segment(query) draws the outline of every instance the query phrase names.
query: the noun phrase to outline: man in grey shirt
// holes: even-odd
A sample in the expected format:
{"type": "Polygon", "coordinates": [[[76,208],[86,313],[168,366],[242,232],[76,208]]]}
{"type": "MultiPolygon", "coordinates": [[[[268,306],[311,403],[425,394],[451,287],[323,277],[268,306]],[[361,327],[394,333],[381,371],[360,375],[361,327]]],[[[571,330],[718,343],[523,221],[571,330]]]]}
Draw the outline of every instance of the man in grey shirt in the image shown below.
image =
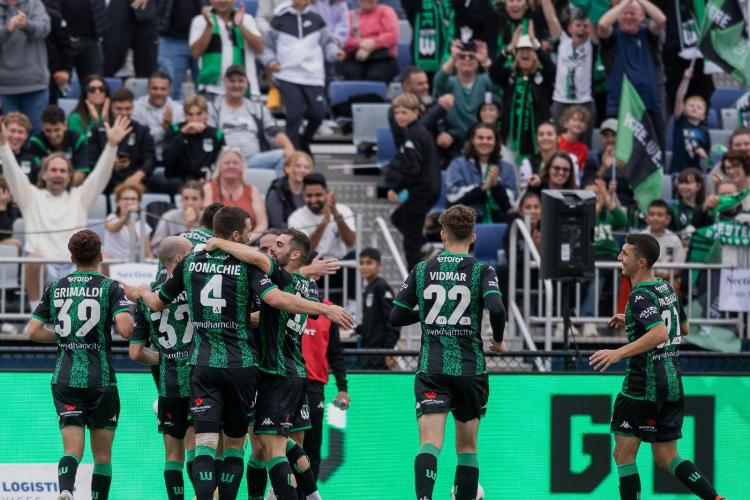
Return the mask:
{"type": "Polygon", "coordinates": [[[162,154],[166,132],[174,124],[184,122],[184,112],[180,103],[172,100],[169,96],[171,91],[171,76],[158,70],[150,76],[148,83],[148,94],[139,98],[135,101],[132,119],[137,122],[148,127],[154,140],[157,164],[162,165],[162,154]]]}

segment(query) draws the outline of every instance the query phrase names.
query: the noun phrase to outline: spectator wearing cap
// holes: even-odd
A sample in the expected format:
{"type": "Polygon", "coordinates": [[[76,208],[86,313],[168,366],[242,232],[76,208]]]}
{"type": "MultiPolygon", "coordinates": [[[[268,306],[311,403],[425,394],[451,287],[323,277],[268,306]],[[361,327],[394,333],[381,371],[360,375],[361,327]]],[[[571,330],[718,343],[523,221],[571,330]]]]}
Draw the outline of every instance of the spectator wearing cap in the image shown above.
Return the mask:
{"type": "Polygon", "coordinates": [[[617,123],[617,119],[611,118],[604,121],[601,126],[601,130],[603,149],[588,156],[593,157],[595,162],[593,166],[587,162],[587,169],[589,173],[584,172],[584,177],[590,176],[592,169],[595,173],[595,177],[604,180],[607,184],[610,193],[614,194],[620,202],[622,206],[631,211],[635,211],[637,207],[635,196],[625,172],[623,162],[616,162],[615,153],[615,146],[617,123]],[[596,170],[593,169],[595,165],[596,170]]]}
{"type": "Polygon", "coordinates": [[[491,93],[486,93],[482,102],[477,111],[477,122],[483,123],[495,128],[499,133],[502,125],[502,102],[497,96],[491,93]]]}
{"type": "Polygon", "coordinates": [[[343,46],[346,56],[340,66],[340,70],[346,80],[373,80],[388,83],[398,74],[398,64],[396,60],[399,37],[399,30],[398,17],[395,11],[391,6],[378,4],[378,0],[358,0],[358,8],[349,11],[350,30],[349,35],[343,46]]]}
{"type": "Polygon", "coordinates": [[[4,112],[20,111],[29,117],[35,130],[41,129],[41,114],[48,102],[49,94],[48,89],[49,77],[47,50],[45,39],[50,31],[50,19],[41,0],[0,0],[0,66],[0,99],[4,112]]]}
{"type": "Polygon", "coordinates": [[[602,178],[604,173],[603,169],[611,169],[616,162],[615,155],[615,144],[617,129],[617,119],[613,118],[608,118],[601,123],[600,128],[600,135],[602,147],[600,150],[594,150],[589,152],[583,174],[585,185],[589,179],[597,177],[602,178]]]}
{"type": "Polygon", "coordinates": [[[158,71],[149,76],[147,94],[142,96],[135,101],[132,119],[137,122],[148,127],[154,142],[156,159],[160,165],[163,160],[163,154],[164,140],[166,133],[173,125],[184,121],[182,106],[170,98],[171,84],[171,78],[166,72],[158,71]]]}
{"type": "MultiPolygon", "coordinates": [[[[6,127],[6,133],[7,139],[17,163],[26,175],[30,175],[34,164],[34,155],[29,151],[27,142],[32,130],[31,122],[25,114],[18,112],[12,112],[7,114],[3,117],[3,121],[6,127]]],[[[0,174],[2,165],[0,161],[0,174]]]]}
{"type": "Polygon", "coordinates": [[[157,0],[159,41],[158,46],[158,66],[171,76],[172,82],[171,98],[177,101],[182,100],[182,88],[186,73],[190,69],[192,81],[196,81],[199,75],[198,63],[191,55],[188,42],[191,23],[194,17],[201,15],[201,9],[208,4],[208,0],[157,0]]]}
{"type": "Polygon", "coordinates": [[[225,88],[222,84],[222,77],[230,66],[241,66],[250,84],[251,95],[257,99],[260,95],[260,89],[257,79],[255,56],[262,54],[264,47],[262,37],[255,20],[251,15],[246,13],[243,1],[235,10],[234,0],[211,0],[210,5],[203,8],[201,14],[193,19],[190,27],[189,40],[191,55],[199,61],[200,72],[197,80],[199,92],[211,102],[218,96],[224,95],[225,88]]]}
{"type": "Polygon", "coordinates": [[[132,51],[132,60],[135,76],[139,78],[148,78],[157,68],[158,36],[158,22],[156,1],[150,0],[107,0],[108,6],[107,12],[110,23],[110,27],[103,39],[104,61],[103,74],[109,77],[114,76],[124,65],[129,51],[132,51]]]}
{"type": "Polygon", "coordinates": [[[522,159],[538,153],[535,131],[538,125],[549,119],[555,71],[555,67],[546,51],[542,50],[539,42],[531,35],[522,35],[518,28],[509,46],[500,52],[490,69],[490,76],[495,83],[503,89],[503,106],[508,118],[502,122],[502,138],[510,150],[522,159]],[[509,68],[506,62],[512,53],[513,59],[509,68]]]}
{"type": "Polygon", "coordinates": [[[71,38],[73,53],[73,63],[78,78],[81,83],[91,74],[102,74],[104,58],[103,54],[102,41],[109,28],[109,19],[107,13],[106,0],[65,0],[60,3],[60,9],[68,34],[71,38]]]}
{"type": "Polygon", "coordinates": [[[209,124],[222,130],[227,145],[238,149],[242,152],[245,162],[249,168],[273,168],[281,177],[284,158],[294,152],[294,145],[279,127],[268,109],[258,102],[246,98],[248,80],[243,66],[233,65],[227,69],[224,79],[225,92],[223,96],[217,99],[209,109],[209,124]]]}
{"type": "Polygon", "coordinates": [[[656,138],[664,150],[664,125],[662,115],[661,85],[665,80],[660,58],[660,38],[666,23],[666,18],[661,10],[648,0],[622,0],[603,15],[599,20],[597,29],[602,48],[602,56],[607,72],[607,99],[606,112],[607,116],[617,116],[618,113],[623,77],[627,77],[638,93],[654,125],[656,138]]]}

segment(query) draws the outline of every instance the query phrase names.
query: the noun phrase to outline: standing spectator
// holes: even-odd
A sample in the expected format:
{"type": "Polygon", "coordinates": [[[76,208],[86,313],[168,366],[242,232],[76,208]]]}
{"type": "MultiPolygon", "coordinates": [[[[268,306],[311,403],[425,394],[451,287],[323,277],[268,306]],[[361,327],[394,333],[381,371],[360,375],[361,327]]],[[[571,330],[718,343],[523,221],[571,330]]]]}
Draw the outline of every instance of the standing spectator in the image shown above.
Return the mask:
{"type": "Polygon", "coordinates": [[[58,98],[67,96],[75,59],[75,54],[73,50],[73,43],[61,14],[59,0],[43,0],[50,19],[50,32],[46,39],[48,59],[48,66],[50,74],[49,91],[49,104],[57,104],[58,98]]]}
{"type": "Polygon", "coordinates": [[[198,226],[204,199],[203,188],[202,183],[195,181],[188,181],[183,185],[179,191],[181,198],[181,208],[172,209],[164,213],[158,223],[158,224],[151,237],[151,246],[155,253],[159,246],[163,239],[171,235],[179,234],[191,231],[198,226]]]}
{"type": "MultiPolygon", "coordinates": [[[[452,2],[448,0],[439,0],[428,2],[421,0],[401,0],[405,15],[412,29],[413,36],[411,42],[412,53],[414,66],[429,75],[430,81],[442,65],[445,59],[450,56],[450,49],[452,41],[456,36],[452,19],[454,15],[452,2]]],[[[476,8],[476,2],[472,2],[472,8],[476,8]]]]}
{"type": "Polygon", "coordinates": [[[204,197],[204,207],[216,202],[224,205],[242,208],[249,216],[252,223],[252,229],[249,241],[255,241],[268,227],[268,221],[263,197],[256,187],[244,181],[245,163],[242,154],[239,150],[230,147],[223,149],[218,158],[216,167],[213,174],[213,180],[203,185],[204,197]]]}
{"type": "Polygon", "coordinates": [[[182,106],[170,98],[171,79],[167,73],[157,71],[150,75],[148,82],[148,92],[146,96],[142,96],[136,100],[133,115],[133,120],[148,127],[154,142],[156,158],[157,162],[161,164],[163,156],[164,139],[167,131],[175,124],[184,121],[182,106]]]}
{"type": "Polygon", "coordinates": [[[688,67],[685,71],[682,81],[678,87],[675,98],[674,107],[673,156],[670,168],[670,174],[677,174],[688,168],[696,168],[704,172],[706,171],[705,164],[711,150],[711,141],[706,118],[708,106],[706,101],[699,95],[686,96],[689,83],[693,75],[692,67],[688,67]]]}
{"type": "Polygon", "coordinates": [[[465,143],[468,131],[475,123],[478,110],[484,101],[486,93],[499,94],[499,89],[490,79],[487,73],[479,73],[480,66],[486,70],[490,69],[491,63],[487,53],[487,46],[483,41],[465,45],[458,40],[454,40],[451,49],[451,56],[442,66],[435,77],[433,94],[435,97],[451,93],[454,97],[454,104],[446,116],[447,130],[439,134],[437,138],[437,145],[443,149],[453,148],[455,150],[465,143]]]}
{"type": "Polygon", "coordinates": [[[345,80],[373,80],[388,83],[398,74],[398,65],[396,60],[399,37],[399,28],[397,15],[393,8],[387,5],[378,5],[378,0],[358,0],[358,8],[349,12],[350,30],[349,35],[343,46],[346,56],[341,65],[341,72],[345,80]]]}
{"type": "Polygon", "coordinates": [[[519,156],[521,160],[538,152],[535,132],[537,125],[549,119],[554,78],[555,68],[546,51],[540,49],[540,43],[529,35],[522,35],[519,26],[509,46],[501,52],[491,66],[490,75],[493,81],[503,89],[503,107],[509,118],[503,121],[502,136],[504,142],[512,152],[519,156]],[[513,61],[509,68],[505,63],[510,52],[514,54],[513,61]]]}
{"type": "Polygon", "coordinates": [[[32,183],[36,183],[41,164],[46,157],[55,152],[60,152],[68,161],[72,162],[75,172],[73,181],[74,185],[80,184],[91,169],[91,164],[87,141],[87,135],[74,132],[67,128],[64,111],[55,105],[48,105],[42,115],[42,131],[30,138],[28,148],[35,159],[29,176],[32,183]]]}
{"type": "Polygon", "coordinates": [[[49,78],[47,49],[45,39],[50,31],[50,19],[41,0],[2,0],[0,4],[0,83],[0,102],[4,112],[20,111],[27,115],[31,120],[35,130],[40,130],[42,112],[47,104],[49,97],[48,87],[49,78]]]}
{"type": "Polygon", "coordinates": [[[335,42],[339,47],[343,47],[349,35],[350,29],[349,11],[346,0],[312,0],[311,4],[313,12],[317,13],[324,21],[329,30],[331,36],[335,42]]]}
{"type": "Polygon", "coordinates": [[[263,60],[266,64],[279,88],[286,112],[286,134],[296,148],[310,153],[310,144],[315,133],[325,117],[326,109],[325,88],[325,61],[341,60],[344,54],[332,38],[322,18],[311,9],[309,0],[292,0],[291,4],[279,8],[271,22],[270,30],[265,34],[265,50],[263,60]],[[301,135],[300,130],[304,119],[308,120],[301,135]]]}
{"type": "MultiPolygon", "coordinates": [[[[473,23],[480,23],[481,28],[475,31],[475,37],[486,40],[488,44],[488,52],[493,59],[512,44],[514,33],[519,30],[525,35],[529,35],[538,40],[546,40],[546,28],[544,15],[535,7],[539,4],[534,0],[507,0],[503,2],[492,2],[497,15],[492,17],[488,15],[484,21],[477,20],[473,23]]],[[[470,16],[474,15],[472,7],[461,9],[470,16]]],[[[455,23],[472,25],[463,20],[458,19],[455,23]]]]}
{"type": "Polygon", "coordinates": [[[178,124],[173,124],[165,136],[163,154],[163,160],[165,167],[165,173],[155,173],[149,182],[150,191],[174,194],[186,180],[204,180],[209,178],[217,157],[225,144],[223,132],[219,129],[208,125],[208,105],[206,99],[198,94],[186,98],[184,105],[184,110],[186,121],[178,124]]]}
{"type": "Polygon", "coordinates": [[[71,131],[75,132],[82,135],[88,135],[90,131],[100,126],[106,121],[108,121],[110,108],[110,93],[109,88],[105,80],[97,74],[90,74],[84,80],[82,86],[82,91],[77,105],[75,109],[68,118],[68,125],[71,131]]]}
{"type": "MultiPolygon", "coordinates": [[[[271,29],[270,24],[276,11],[281,5],[289,2],[289,0],[259,0],[255,20],[262,36],[266,36],[271,29]]],[[[279,89],[274,81],[271,77],[271,71],[266,67],[266,74],[269,86],[266,105],[269,110],[275,111],[281,111],[282,107],[281,95],[279,89]]]]}
{"type": "Polygon", "coordinates": [[[122,68],[125,63],[128,51],[132,49],[134,71],[137,78],[148,78],[157,68],[158,34],[158,22],[156,0],[108,0],[108,8],[107,12],[110,23],[110,27],[103,39],[104,61],[103,74],[109,77],[113,76],[122,68]]]}
{"type": "Polygon", "coordinates": [[[283,229],[287,228],[287,220],[294,211],[304,205],[303,190],[303,182],[305,177],[313,171],[314,165],[312,157],[304,152],[296,151],[284,162],[284,176],[276,179],[272,182],[266,195],[266,207],[270,228],[283,229]]]}
{"type": "MultiPolygon", "coordinates": [[[[11,112],[3,117],[3,121],[6,127],[6,133],[7,139],[17,163],[26,175],[31,175],[34,163],[34,156],[29,150],[27,146],[27,141],[30,135],[32,127],[31,122],[25,114],[18,112],[11,112]]],[[[2,162],[0,162],[0,169],[2,166],[2,162]]]]}
{"type": "Polygon", "coordinates": [[[237,65],[244,68],[243,72],[250,83],[251,95],[256,99],[261,95],[257,78],[255,57],[263,52],[263,41],[254,18],[245,12],[244,3],[240,2],[240,6],[235,10],[233,0],[211,0],[211,7],[203,7],[201,15],[194,18],[190,27],[189,40],[191,55],[199,61],[200,72],[197,82],[200,91],[211,103],[225,92],[221,79],[229,67],[237,65]]]}
{"type": "MultiPolygon", "coordinates": [[[[130,184],[124,183],[118,185],[113,191],[116,207],[115,212],[108,216],[104,225],[105,229],[102,251],[104,258],[120,259],[125,260],[131,258],[131,248],[137,248],[143,244],[145,257],[153,258],[148,230],[148,226],[144,224],[146,234],[141,233],[141,225],[139,221],[132,218],[130,214],[134,212],[142,217],[140,206],[143,194],[143,187],[138,184],[130,184]]],[[[134,255],[138,255],[137,249],[134,255]]]]}
{"type": "Polygon", "coordinates": [[[172,82],[171,98],[177,101],[182,101],[182,88],[187,70],[190,69],[192,81],[196,82],[199,75],[197,62],[191,55],[188,42],[191,23],[194,17],[201,15],[201,9],[208,4],[208,0],[157,0],[159,40],[158,49],[158,67],[170,75],[172,82]]]}
{"type": "MultiPolygon", "coordinates": [[[[123,142],[119,145],[113,173],[105,193],[110,193],[121,183],[144,185],[148,183],[155,166],[155,153],[154,142],[148,127],[132,120],[131,125],[132,130],[123,142]]],[[[121,116],[131,120],[134,114],[134,95],[129,89],[121,88],[112,93],[111,104],[111,121],[121,116]]],[[[102,126],[92,131],[89,140],[90,158],[97,158],[106,145],[106,129],[102,126]]]]}
{"type": "Polygon", "coordinates": [[[557,129],[553,123],[547,121],[539,124],[536,131],[537,153],[528,157],[523,159],[519,167],[519,181],[518,188],[525,191],[529,180],[532,176],[540,174],[543,170],[545,165],[557,151],[557,146],[559,138],[557,129]]]}
{"type": "Polygon", "coordinates": [[[636,89],[654,125],[656,137],[663,151],[664,147],[664,129],[659,82],[663,82],[663,74],[658,74],[659,64],[659,39],[667,21],[661,10],[648,0],[623,0],[603,15],[599,20],[597,29],[602,48],[602,55],[607,71],[607,116],[617,116],[619,106],[623,77],[626,76],[636,89]],[[648,15],[649,21],[644,24],[648,15]]]}
{"type": "Polygon", "coordinates": [[[304,178],[303,185],[303,194],[305,205],[294,211],[288,219],[288,227],[298,229],[306,233],[310,238],[313,250],[325,257],[345,258],[351,253],[356,241],[356,230],[354,214],[348,206],[336,203],[335,193],[328,191],[326,179],[321,173],[311,173],[304,178]]]}
{"type": "MultiPolygon", "coordinates": [[[[117,147],[130,131],[129,124],[125,118],[118,118],[112,127],[108,126],[108,143],[91,174],[81,186],[72,187],[73,167],[63,154],[55,153],[44,159],[41,166],[39,187],[34,186],[20,169],[6,140],[5,126],[0,123],[0,155],[3,165],[3,172],[10,190],[24,217],[26,231],[25,250],[32,256],[69,261],[70,257],[67,247],[68,238],[79,228],[85,226],[89,210],[106,186],[112,173],[117,147]]],[[[36,307],[41,295],[40,280],[43,270],[40,264],[27,264],[26,288],[32,307],[36,307]]],[[[52,266],[50,271],[55,272],[58,267],[52,266]]]]}
{"type": "Polygon", "coordinates": [[[223,130],[227,145],[241,150],[248,168],[273,168],[281,176],[284,157],[294,152],[294,145],[278,126],[269,110],[260,104],[245,97],[248,87],[248,81],[243,67],[234,65],[227,68],[224,78],[225,94],[214,102],[209,111],[209,124],[223,130]],[[271,149],[274,147],[284,149],[271,149]]]}
{"type": "Polygon", "coordinates": [[[511,204],[508,193],[514,193],[516,189],[515,167],[501,160],[501,146],[497,130],[485,123],[477,123],[471,130],[462,156],[455,158],[448,168],[446,182],[446,199],[450,205],[461,204],[472,207],[478,214],[477,222],[482,223],[502,222],[507,221],[511,204]]]}
{"type": "Polygon", "coordinates": [[[426,242],[423,231],[426,215],[439,199],[441,188],[440,166],[434,139],[424,126],[418,122],[420,102],[414,94],[403,94],[392,101],[396,123],[404,130],[404,142],[388,166],[385,178],[389,188],[388,200],[398,206],[391,216],[391,221],[404,237],[403,244],[408,270],[421,261],[421,247],[426,242]]]}
{"type": "MultiPolygon", "coordinates": [[[[376,248],[365,248],[358,254],[360,274],[366,285],[362,293],[363,310],[361,320],[355,331],[360,337],[357,347],[368,349],[394,349],[399,337],[399,329],[391,326],[389,319],[394,297],[392,289],[380,275],[381,265],[381,254],[376,248]]],[[[385,357],[381,356],[367,356],[362,358],[360,368],[365,369],[386,369],[385,357]]]]}
{"type": "Polygon", "coordinates": [[[109,19],[107,15],[106,0],[60,0],[60,10],[73,44],[74,64],[79,81],[84,82],[90,74],[102,74],[104,59],[103,54],[102,41],[109,29],[109,19]]]}
{"type": "Polygon", "coordinates": [[[588,131],[589,123],[591,123],[589,112],[584,106],[574,105],[565,109],[560,119],[560,124],[563,131],[558,140],[558,148],[575,156],[579,167],[585,166],[589,150],[587,145],[583,140],[588,131]]]}

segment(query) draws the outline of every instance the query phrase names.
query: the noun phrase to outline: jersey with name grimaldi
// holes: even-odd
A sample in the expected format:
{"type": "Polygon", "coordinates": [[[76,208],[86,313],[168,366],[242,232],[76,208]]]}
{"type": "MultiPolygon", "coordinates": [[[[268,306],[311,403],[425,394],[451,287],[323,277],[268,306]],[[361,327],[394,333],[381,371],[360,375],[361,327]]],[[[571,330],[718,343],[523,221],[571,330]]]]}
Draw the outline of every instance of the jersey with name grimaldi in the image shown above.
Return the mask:
{"type": "Polygon", "coordinates": [[[194,327],[193,348],[190,364],[218,368],[245,368],[255,366],[255,347],[249,319],[257,296],[261,297],[276,287],[268,276],[256,267],[242,262],[227,253],[218,250],[213,252],[202,251],[191,253],[177,265],[171,278],[167,280],[159,292],[162,302],[169,303],[185,291],[191,319],[194,327]]]}
{"type": "MultiPolygon", "coordinates": [[[[261,304],[258,331],[259,369],[265,372],[281,376],[307,378],[306,366],[302,353],[301,341],[307,320],[307,314],[293,314],[273,308],[265,304],[261,304]]],[[[300,273],[287,271],[271,260],[272,269],[269,274],[271,279],[281,290],[301,297],[308,300],[319,302],[319,294],[316,282],[300,273]]]]}
{"type": "Polygon", "coordinates": [[[456,254],[444,250],[441,254],[416,265],[400,289],[394,305],[411,310],[418,305],[422,337],[417,373],[439,374],[460,376],[484,374],[486,369],[481,332],[481,323],[484,305],[484,297],[493,293],[500,293],[497,276],[494,269],[467,254],[456,254]]]}
{"type": "Polygon", "coordinates": [[[120,284],[98,273],[77,271],[51,284],[45,291],[40,303],[32,316],[40,321],[53,324],[58,347],[58,352],[52,383],[75,388],[88,388],[116,385],[116,380],[111,351],[111,332],[114,317],[118,314],[128,311],[128,303],[123,289],[120,284]]]}
{"type": "Polygon", "coordinates": [[[626,360],[626,374],[622,389],[623,394],[629,396],[650,401],[677,401],[683,397],[683,392],[679,359],[679,349],[681,341],[681,326],[687,322],[687,317],[676,293],[670,284],[659,278],[654,281],[641,282],[631,291],[625,311],[626,332],[629,342],[636,341],[657,325],[664,325],[668,332],[668,341],[647,352],[632,357],[626,360]]]}
{"type": "MultiPolygon", "coordinates": [[[[183,291],[161,311],[152,312],[148,309],[143,301],[139,301],[135,319],[135,326],[130,343],[144,343],[148,340],[159,349],[159,395],[163,397],[181,398],[190,396],[190,379],[192,368],[189,362],[192,351],[193,326],[190,319],[187,292],[183,291]]],[[[162,284],[154,283],[151,289],[157,292],[161,289],[162,284]]]]}

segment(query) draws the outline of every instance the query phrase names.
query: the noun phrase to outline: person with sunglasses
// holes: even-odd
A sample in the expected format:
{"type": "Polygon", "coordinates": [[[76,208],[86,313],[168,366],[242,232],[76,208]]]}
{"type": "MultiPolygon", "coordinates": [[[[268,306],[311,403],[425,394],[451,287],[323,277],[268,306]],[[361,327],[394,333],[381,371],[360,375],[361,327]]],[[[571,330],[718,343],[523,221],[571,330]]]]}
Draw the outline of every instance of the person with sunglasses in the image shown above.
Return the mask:
{"type": "Polygon", "coordinates": [[[108,121],[110,104],[109,99],[110,91],[103,77],[97,74],[91,74],[83,81],[82,90],[78,103],[75,109],[68,118],[68,128],[72,131],[81,134],[87,134],[93,129],[108,121]]]}

